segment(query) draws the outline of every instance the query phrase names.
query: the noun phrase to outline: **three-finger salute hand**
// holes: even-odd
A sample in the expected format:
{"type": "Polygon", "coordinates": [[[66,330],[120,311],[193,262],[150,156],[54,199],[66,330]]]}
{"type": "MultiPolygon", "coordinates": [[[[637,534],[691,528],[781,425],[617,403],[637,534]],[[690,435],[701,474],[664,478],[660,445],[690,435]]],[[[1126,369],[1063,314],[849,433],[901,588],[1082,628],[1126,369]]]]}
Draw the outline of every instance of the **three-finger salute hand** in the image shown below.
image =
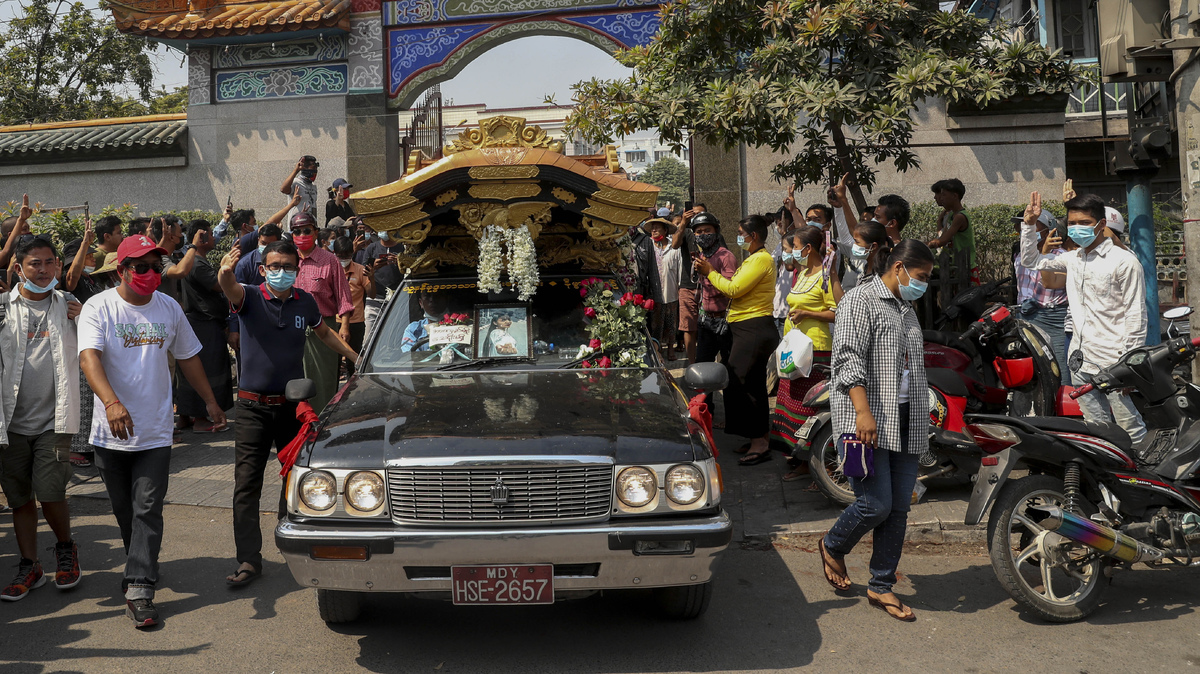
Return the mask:
{"type": "Polygon", "coordinates": [[[1039,192],[1035,191],[1031,193],[1030,201],[1025,210],[1023,217],[1025,224],[1033,226],[1036,223],[1042,212],[1042,204],[1039,192]]]}

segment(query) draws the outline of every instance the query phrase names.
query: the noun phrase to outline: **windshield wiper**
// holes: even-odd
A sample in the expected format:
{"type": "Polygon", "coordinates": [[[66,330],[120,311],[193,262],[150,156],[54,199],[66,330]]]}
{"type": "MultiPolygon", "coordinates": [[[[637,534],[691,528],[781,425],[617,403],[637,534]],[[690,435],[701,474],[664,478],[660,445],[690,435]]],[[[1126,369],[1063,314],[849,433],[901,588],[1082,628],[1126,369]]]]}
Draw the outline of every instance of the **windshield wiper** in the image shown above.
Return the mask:
{"type": "Polygon", "coordinates": [[[505,363],[523,363],[536,361],[535,357],[521,357],[517,358],[509,357],[486,357],[484,358],[474,359],[440,366],[435,370],[442,371],[461,369],[471,366],[481,366],[505,363]]]}

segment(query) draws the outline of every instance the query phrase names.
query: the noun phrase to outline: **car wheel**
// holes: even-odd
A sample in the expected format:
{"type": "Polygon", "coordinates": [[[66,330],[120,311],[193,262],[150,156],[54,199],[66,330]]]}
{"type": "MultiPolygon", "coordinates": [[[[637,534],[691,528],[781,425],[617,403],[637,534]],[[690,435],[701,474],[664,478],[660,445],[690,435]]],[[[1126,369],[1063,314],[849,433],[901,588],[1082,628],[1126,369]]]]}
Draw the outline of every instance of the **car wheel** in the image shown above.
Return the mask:
{"type": "Polygon", "coordinates": [[[708,607],[712,594],[712,582],[707,582],[702,584],[683,586],[659,588],[654,589],[654,595],[660,611],[666,617],[684,620],[694,619],[704,614],[708,607]]]}
{"type": "Polygon", "coordinates": [[[352,622],[358,618],[361,608],[361,594],[357,592],[317,589],[317,597],[319,614],[322,620],[329,624],[335,624],[352,622]]]}

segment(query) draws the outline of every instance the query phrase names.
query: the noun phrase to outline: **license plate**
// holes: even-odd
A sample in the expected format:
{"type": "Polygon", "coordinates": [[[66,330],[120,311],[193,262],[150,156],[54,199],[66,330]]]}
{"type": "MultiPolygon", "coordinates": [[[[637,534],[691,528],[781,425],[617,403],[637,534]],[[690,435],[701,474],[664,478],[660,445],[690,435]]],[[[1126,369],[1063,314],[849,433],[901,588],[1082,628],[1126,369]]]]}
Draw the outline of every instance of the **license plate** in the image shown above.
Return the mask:
{"type": "Polygon", "coordinates": [[[494,604],[553,604],[553,564],[526,564],[522,565],[473,565],[452,567],[452,602],[457,605],[494,604]]]}
{"type": "Polygon", "coordinates": [[[804,423],[795,433],[795,437],[800,441],[807,441],[809,435],[817,422],[817,417],[809,417],[804,423]]]}

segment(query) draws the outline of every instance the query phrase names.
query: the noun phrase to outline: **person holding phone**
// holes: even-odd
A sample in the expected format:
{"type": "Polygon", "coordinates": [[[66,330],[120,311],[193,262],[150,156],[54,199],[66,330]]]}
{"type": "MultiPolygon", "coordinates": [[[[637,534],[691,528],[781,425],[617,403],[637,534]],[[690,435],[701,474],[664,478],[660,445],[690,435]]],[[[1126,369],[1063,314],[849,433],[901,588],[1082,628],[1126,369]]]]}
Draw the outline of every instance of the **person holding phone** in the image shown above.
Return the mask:
{"type": "MultiPolygon", "coordinates": [[[[1043,276],[1050,276],[1053,272],[1041,272],[1021,265],[1020,245],[1018,241],[1014,246],[1013,264],[1017,288],[1017,304],[1022,318],[1042,329],[1050,339],[1050,346],[1061,373],[1062,384],[1070,385],[1070,373],[1067,366],[1066,335],[1066,322],[1069,310],[1068,297],[1065,289],[1061,287],[1047,287],[1043,281],[1043,276]]],[[[1058,222],[1048,210],[1043,210],[1035,224],[1039,246],[1043,254],[1056,257],[1066,252],[1061,239],[1057,235],[1058,222]]],[[[1016,230],[1019,235],[1023,218],[1014,217],[1016,230]]]]}
{"type": "Polygon", "coordinates": [[[355,216],[354,210],[348,200],[352,184],[343,178],[338,178],[332,184],[328,191],[329,198],[325,207],[325,218],[326,226],[332,225],[335,219],[340,218],[344,221],[348,221],[355,216]]]}
{"type": "Polygon", "coordinates": [[[912,303],[924,294],[934,266],[934,255],[925,243],[905,239],[893,249],[879,251],[885,261],[881,273],[848,290],[836,307],[833,339],[830,402],[839,455],[848,466],[853,458],[865,458],[862,477],[849,477],[856,500],[845,509],[819,544],[825,578],[837,592],[852,588],[844,558],[869,531],[874,535],[867,595],[870,604],[900,621],[916,621],[915,614],[896,597],[892,590],[902,550],[912,494],[919,468],[919,455],[928,448],[928,406],[923,333],[912,303]]]}

